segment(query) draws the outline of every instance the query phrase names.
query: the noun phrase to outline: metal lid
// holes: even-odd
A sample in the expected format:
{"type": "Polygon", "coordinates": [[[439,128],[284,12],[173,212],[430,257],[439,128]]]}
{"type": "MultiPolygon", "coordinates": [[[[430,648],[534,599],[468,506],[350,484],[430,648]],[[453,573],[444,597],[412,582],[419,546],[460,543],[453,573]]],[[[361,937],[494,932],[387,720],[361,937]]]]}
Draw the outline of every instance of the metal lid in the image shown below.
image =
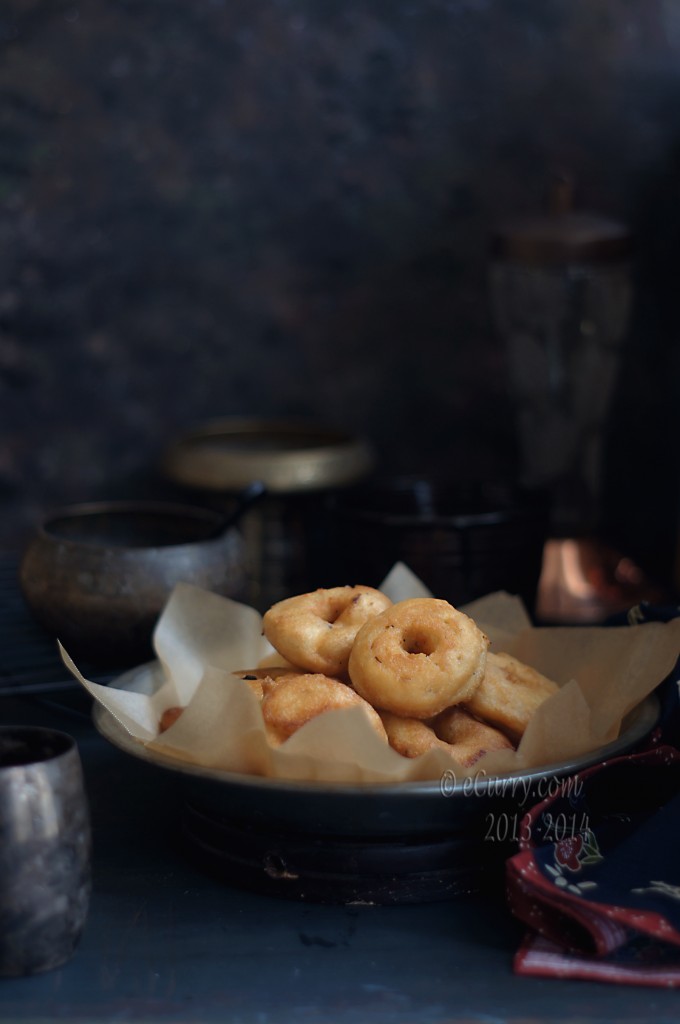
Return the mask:
{"type": "Polygon", "coordinates": [[[598,214],[572,211],[573,190],[570,180],[562,178],[555,182],[550,189],[547,214],[510,220],[499,225],[493,232],[491,238],[491,254],[499,259],[528,264],[567,264],[617,262],[629,258],[632,250],[632,238],[629,226],[598,214]]]}
{"type": "Polygon", "coordinates": [[[260,480],[270,492],[286,493],[318,490],[350,485],[364,478],[373,466],[373,455],[367,444],[360,439],[339,431],[302,421],[227,418],[209,421],[170,445],[161,461],[161,471],[168,479],[183,486],[214,491],[233,491],[244,487],[253,480],[260,480]]]}

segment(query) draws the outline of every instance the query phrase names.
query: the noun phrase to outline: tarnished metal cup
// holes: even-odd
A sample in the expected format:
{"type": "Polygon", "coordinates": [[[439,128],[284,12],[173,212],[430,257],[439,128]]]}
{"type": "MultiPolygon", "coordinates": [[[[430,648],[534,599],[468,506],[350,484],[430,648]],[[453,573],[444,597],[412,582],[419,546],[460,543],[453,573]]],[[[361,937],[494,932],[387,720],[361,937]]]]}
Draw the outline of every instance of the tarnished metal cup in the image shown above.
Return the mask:
{"type": "Polygon", "coordinates": [[[64,964],[72,956],[84,927],[89,906],[91,837],[89,811],[83,780],[80,758],[74,740],[65,733],[37,727],[0,727],[0,976],[22,976],[49,970],[64,964]]]}

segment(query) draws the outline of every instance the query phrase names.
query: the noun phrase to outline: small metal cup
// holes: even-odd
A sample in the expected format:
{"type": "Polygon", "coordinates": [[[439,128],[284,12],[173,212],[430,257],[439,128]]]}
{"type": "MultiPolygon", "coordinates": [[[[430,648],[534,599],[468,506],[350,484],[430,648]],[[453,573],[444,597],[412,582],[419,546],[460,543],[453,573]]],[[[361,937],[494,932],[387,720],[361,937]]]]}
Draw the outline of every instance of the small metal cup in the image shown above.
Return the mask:
{"type": "Polygon", "coordinates": [[[89,906],[91,833],[88,804],[84,788],[80,758],[74,740],[64,733],[42,727],[0,727],[0,976],[22,976],[49,970],[64,964],[73,954],[84,927],[89,906]]]}

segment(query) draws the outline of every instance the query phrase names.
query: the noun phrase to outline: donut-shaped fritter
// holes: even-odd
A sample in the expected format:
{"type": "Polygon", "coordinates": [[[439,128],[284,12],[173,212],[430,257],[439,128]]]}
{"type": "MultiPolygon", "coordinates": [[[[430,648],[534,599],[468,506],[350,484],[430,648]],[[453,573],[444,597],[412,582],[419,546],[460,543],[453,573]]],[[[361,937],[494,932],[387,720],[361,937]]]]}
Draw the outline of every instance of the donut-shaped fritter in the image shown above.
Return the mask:
{"type": "Polygon", "coordinates": [[[159,733],[163,733],[173,725],[181,716],[184,710],[184,706],[170,706],[163,711],[160,717],[158,727],[159,733]]]}
{"type": "Polygon", "coordinates": [[[391,747],[403,756],[410,758],[415,758],[434,748],[438,747],[449,752],[448,745],[437,737],[433,729],[423,721],[419,719],[401,717],[386,711],[381,711],[380,715],[391,747]]]}
{"type": "Polygon", "coordinates": [[[281,743],[307,722],[329,710],[359,706],[363,708],[373,728],[382,739],[386,740],[385,730],[377,712],[350,687],[339,680],[320,674],[298,674],[290,673],[263,680],[262,713],[270,743],[281,743]]]}
{"type": "MultiPolygon", "coordinates": [[[[263,696],[262,679],[268,676],[268,672],[257,669],[252,670],[237,670],[231,674],[246,682],[251,691],[260,702],[263,696]]],[[[159,721],[159,733],[165,732],[168,729],[180,718],[185,709],[185,706],[172,706],[165,709],[162,714],[159,721]]],[[[271,670],[270,668],[269,673],[273,672],[284,671],[279,669],[271,670]]]]}
{"type": "Polygon", "coordinates": [[[349,676],[357,692],[376,707],[407,718],[429,719],[448,707],[470,699],[484,673],[488,639],[472,619],[443,600],[431,598],[414,598],[397,603],[363,626],[356,637],[349,660],[349,676]]]}
{"type": "Polygon", "coordinates": [[[294,670],[295,666],[291,665],[279,652],[275,651],[266,655],[258,661],[257,668],[260,669],[276,669],[283,668],[289,671],[294,670]]]}
{"type": "Polygon", "coordinates": [[[313,592],[285,599],[272,606],[263,617],[263,634],[279,653],[293,665],[308,672],[336,676],[346,675],[349,655],[357,632],[365,623],[391,605],[390,599],[376,589],[364,586],[344,586],[327,589],[319,589],[313,592]]]}
{"type": "Polygon", "coordinates": [[[236,670],[231,674],[246,682],[254,695],[261,701],[263,696],[263,680],[276,678],[281,675],[289,673],[291,670],[279,666],[266,668],[259,667],[252,669],[240,670],[236,670]]]}
{"type": "Polygon", "coordinates": [[[508,654],[490,652],[487,657],[485,672],[479,685],[465,705],[472,714],[496,726],[504,732],[516,743],[520,740],[530,719],[540,704],[560,688],[536,670],[508,654]]]}
{"type": "MultiPolygon", "coordinates": [[[[485,753],[505,749],[514,749],[513,745],[503,732],[477,719],[460,706],[455,706],[444,711],[433,721],[432,726],[438,738],[457,748],[467,748],[475,760],[485,753]]],[[[469,761],[460,763],[474,763],[469,761]]]]}
{"type": "Polygon", "coordinates": [[[380,713],[387,735],[389,744],[399,753],[406,757],[415,758],[434,748],[442,749],[463,767],[470,767],[486,752],[501,749],[513,749],[510,741],[498,731],[479,722],[463,710],[456,707],[446,711],[431,724],[418,719],[401,717],[388,712],[380,713]],[[437,723],[441,720],[444,725],[440,732],[437,723]]]}

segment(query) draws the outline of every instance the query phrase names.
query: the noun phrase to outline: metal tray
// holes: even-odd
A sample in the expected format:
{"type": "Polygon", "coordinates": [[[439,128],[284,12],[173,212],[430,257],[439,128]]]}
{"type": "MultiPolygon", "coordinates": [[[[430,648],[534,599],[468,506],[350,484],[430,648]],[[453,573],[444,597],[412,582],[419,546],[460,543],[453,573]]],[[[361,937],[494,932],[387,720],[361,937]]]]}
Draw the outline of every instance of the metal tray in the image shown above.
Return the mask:
{"type": "MultiPolygon", "coordinates": [[[[446,776],[442,780],[393,784],[337,784],[276,780],[195,766],[150,751],[131,736],[106,709],[96,703],[93,713],[95,726],[104,737],[121,750],[157,769],[174,773],[183,804],[182,826],[185,851],[200,865],[228,882],[277,895],[321,902],[402,903],[446,899],[484,887],[502,885],[502,861],[515,850],[525,813],[541,798],[568,790],[570,776],[585,768],[635,749],[653,729],[659,717],[659,702],[651,695],[630,714],[619,737],[610,744],[574,759],[499,777],[477,777],[473,784],[446,776]]],[[[153,661],[116,679],[116,686],[149,693],[162,682],[160,666],[153,661]]]]}

